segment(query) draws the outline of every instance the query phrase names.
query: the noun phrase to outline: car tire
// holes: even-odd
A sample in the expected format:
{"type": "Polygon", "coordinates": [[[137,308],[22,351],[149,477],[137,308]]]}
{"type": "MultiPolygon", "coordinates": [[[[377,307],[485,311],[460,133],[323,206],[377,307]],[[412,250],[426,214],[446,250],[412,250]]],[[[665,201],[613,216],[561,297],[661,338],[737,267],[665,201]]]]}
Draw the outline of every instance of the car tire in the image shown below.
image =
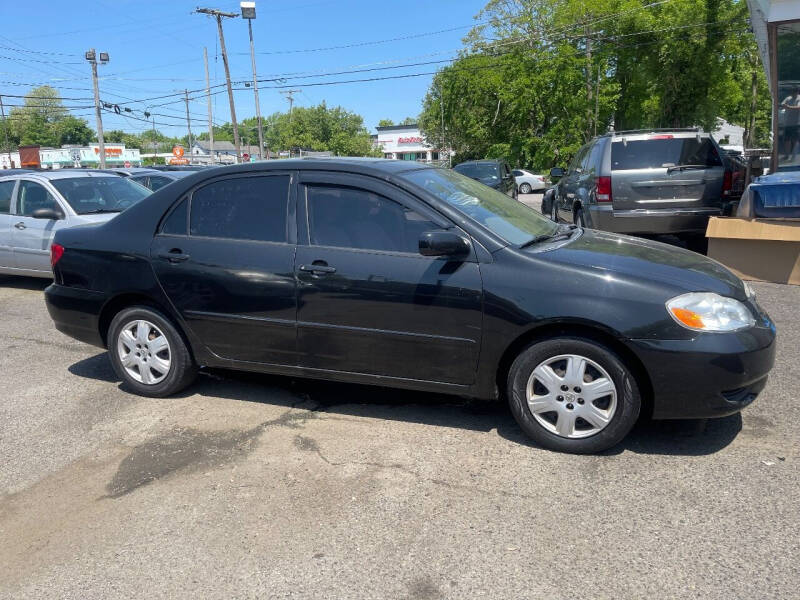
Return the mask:
{"type": "Polygon", "coordinates": [[[637,420],[641,409],[641,397],[637,383],[629,367],[609,347],[590,339],[576,336],[553,338],[531,344],[517,356],[510,369],[507,381],[507,395],[512,414],[523,431],[542,447],[561,452],[581,454],[601,452],[615,446],[626,436],[637,420]],[[579,367],[584,364],[583,376],[579,367]],[[577,376],[581,382],[575,386],[577,376]]]}
{"type": "Polygon", "coordinates": [[[519,187],[519,193],[525,194],[529,194],[532,192],[532,188],[530,184],[528,183],[522,183],[519,187]]]}
{"type": "Polygon", "coordinates": [[[581,228],[585,228],[586,226],[584,211],[581,207],[578,207],[574,214],[574,224],[581,228]]]}
{"type": "Polygon", "coordinates": [[[149,397],[166,397],[181,391],[195,379],[198,369],[183,337],[169,319],[156,309],[146,306],[133,306],[123,310],[116,315],[110,325],[107,340],[107,347],[114,370],[123,381],[124,386],[137,394],[149,397]]]}

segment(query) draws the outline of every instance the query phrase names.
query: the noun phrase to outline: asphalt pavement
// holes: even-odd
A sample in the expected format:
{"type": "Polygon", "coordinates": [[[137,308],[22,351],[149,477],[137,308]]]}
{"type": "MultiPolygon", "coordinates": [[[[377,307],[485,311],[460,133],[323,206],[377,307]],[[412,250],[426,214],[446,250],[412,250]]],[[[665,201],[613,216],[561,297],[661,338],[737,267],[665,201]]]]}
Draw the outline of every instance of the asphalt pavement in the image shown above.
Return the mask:
{"type": "Polygon", "coordinates": [[[542,450],[526,439],[503,404],[413,392],[219,371],[204,374],[180,397],[158,400],[134,396],[122,390],[105,353],[55,332],[42,300],[43,280],[0,277],[0,598],[395,598],[399,599],[474,598],[798,598],[800,541],[799,405],[800,287],[761,283],[753,285],[780,330],[777,363],[764,394],[740,415],[706,421],[642,422],[618,448],[599,456],[573,456],[542,450]]]}

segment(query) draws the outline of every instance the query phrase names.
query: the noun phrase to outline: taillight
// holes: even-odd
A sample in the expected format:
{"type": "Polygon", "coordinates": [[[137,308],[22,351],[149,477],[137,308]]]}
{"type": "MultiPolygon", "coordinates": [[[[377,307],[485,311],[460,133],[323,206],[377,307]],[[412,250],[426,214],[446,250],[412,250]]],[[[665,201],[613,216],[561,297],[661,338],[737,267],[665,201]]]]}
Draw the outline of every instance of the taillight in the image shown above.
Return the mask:
{"type": "Polygon", "coordinates": [[[596,178],[596,196],[597,202],[612,202],[611,176],[601,176],[596,178]]]}
{"type": "Polygon", "coordinates": [[[722,196],[729,196],[731,193],[733,185],[733,175],[731,171],[727,170],[724,173],[722,189],[722,196]]]}
{"type": "Polygon", "coordinates": [[[51,253],[50,251],[51,259],[51,266],[54,268],[63,255],[65,250],[63,246],[54,242],[51,246],[51,253]]]}

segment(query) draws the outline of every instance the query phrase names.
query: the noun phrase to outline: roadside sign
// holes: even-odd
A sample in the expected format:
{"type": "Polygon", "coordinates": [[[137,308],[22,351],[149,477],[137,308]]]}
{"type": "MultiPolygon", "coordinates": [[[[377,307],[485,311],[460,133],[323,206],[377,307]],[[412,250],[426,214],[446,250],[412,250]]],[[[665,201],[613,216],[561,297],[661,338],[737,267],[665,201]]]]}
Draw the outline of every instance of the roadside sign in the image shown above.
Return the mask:
{"type": "Polygon", "coordinates": [[[172,150],[172,152],[175,157],[181,159],[184,155],[184,148],[180,146],[174,146],[172,150]]]}
{"type": "Polygon", "coordinates": [[[251,156],[247,153],[243,153],[242,157],[244,161],[249,161],[250,157],[251,156]]]}

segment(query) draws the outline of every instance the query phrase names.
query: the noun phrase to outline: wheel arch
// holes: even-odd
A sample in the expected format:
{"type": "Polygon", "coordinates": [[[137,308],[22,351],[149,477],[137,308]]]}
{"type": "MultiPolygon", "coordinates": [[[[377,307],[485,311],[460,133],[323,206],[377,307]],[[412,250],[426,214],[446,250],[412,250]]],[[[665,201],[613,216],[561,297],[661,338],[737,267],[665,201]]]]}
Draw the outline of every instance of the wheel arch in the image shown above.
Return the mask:
{"type": "Polygon", "coordinates": [[[592,340],[604,345],[617,354],[620,358],[631,370],[635,378],[640,391],[642,402],[641,416],[648,417],[652,414],[654,392],[652,382],[642,362],[634,352],[608,329],[597,323],[572,321],[545,323],[534,327],[521,334],[507,346],[498,363],[496,371],[496,384],[501,396],[505,396],[506,382],[511,366],[515,359],[524,348],[533,343],[557,337],[572,336],[578,336],[592,340]]]}

